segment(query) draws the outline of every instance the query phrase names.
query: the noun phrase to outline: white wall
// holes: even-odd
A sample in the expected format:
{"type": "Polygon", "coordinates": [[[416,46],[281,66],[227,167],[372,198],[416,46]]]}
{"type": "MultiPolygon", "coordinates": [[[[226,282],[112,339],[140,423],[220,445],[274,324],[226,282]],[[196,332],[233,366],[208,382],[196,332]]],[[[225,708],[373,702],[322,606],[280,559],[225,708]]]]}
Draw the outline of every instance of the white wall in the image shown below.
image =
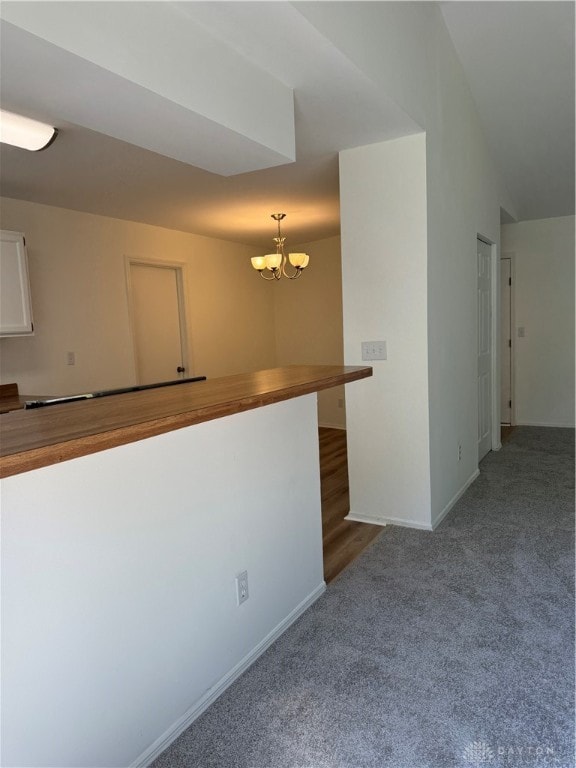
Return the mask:
{"type": "Polygon", "coordinates": [[[351,517],[383,523],[390,521],[421,527],[430,526],[430,499],[427,348],[426,201],[425,136],[421,134],[384,143],[346,151],[340,155],[341,221],[343,261],[345,359],[347,364],[362,364],[361,341],[382,340],[387,342],[388,360],[372,362],[374,373],[360,393],[350,389],[347,400],[351,517]]]}
{"type": "MultiPolygon", "coordinates": [[[[277,365],[304,364],[343,364],[342,276],[340,248],[340,237],[335,237],[318,241],[295,245],[287,244],[287,251],[304,252],[310,254],[310,263],[301,277],[294,281],[284,279],[272,286],[274,297],[277,365]]],[[[335,387],[318,393],[318,416],[320,425],[341,428],[346,427],[344,387],[335,387]]]]}
{"type": "MultiPolygon", "coordinates": [[[[513,214],[515,209],[496,173],[470,92],[437,3],[297,3],[299,10],[426,131],[427,250],[428,380],[431,505],[428,510],[418,510],[417,515],[426,517],[432,525],[437,523],[477,471],[476,292],[476,240],[478,233],[499,246],[499,205],[513,214]],[[458,461],[457,443],[462,444],[462,461],[458,461]]],[[[375,317],[379,317],[381,297],[388,297],[385,269],[365,278],[375,317]],[[378,279],[379,286],[369,283],[378,279]]],[[[347,260],[344,227],[349,201],[341,181],[343,260],[347,260]]],[[[364,258],[371,269],[374,259],[365,252],[357,252],[357,270],[362,271],[364,258]]],[[[429,470],[412,463],[406,471],[417,479],[429,470]]],[[[381,249],[381,260],[386,263],[397,258],[381,249]]],[[[410,308],[418,314],[422,303],[410,303],[410,308]]],[[[402,349],[408,341],[401,335],[397,340],[402,349]]],[[[352,319],[345,309],[345,329],[352,319]]],[[[493,393],[498,396],[496,368],[493,393]]],[[[395,176],[389,179],[390,189],[398,181],[395,176]]],[[[379,427],[384,432],[387,422],[382,418],[379,427]]],[[[346,295],[348,276],[344,274],[344,291],[346,295]]],[[[351,425],[351,415],[348,407],[348,431],[351,425]]],[[[362,230],[357,219],[355,232],[362,230]]]]}
{"type": "Polygon", "coordinates": [[[323,590],[320,496],[315,398],[314,394],[198,425],[9,478],[2,482],[2,675],[3,745],[2,765],[41,768],[117,768],[144,763],[164,741],[198,711],[214,688],[243,661],[251,661],[261,644],[323,590]],[[235,576],[247,568],[250,597],[241,607],[236,604],[235,576]],[[261,457],[283,457],[281,462],[267,462],[264,472],[261,457]]]}
{"type": "Polygon", "coordinates": [[[515,317],[513,321],[515,368],[515,414],[517,424],[574,427],[574,387],[575,345],[574,332],[575,312],[574,297],[575,217],[571,216],[509,224],[502,226],[502,255],[514,254],[515,279],[514,284],[515,317]],[[525,336],[521,339],[517,334],[518,327],[525,328],[525,336]]]}
{"type": "MultiPolygon", "coordinates": [[[[515,210],[502,187],[484,138],[481,125],[462,70],[448,35],[439,9],[435,7],[434,89],[436,96],[427,124],[428,224],[428,252],[430,432],[432,496],[432,524],[436,523],[449,509],[452,503],[474,478],[478,468],[477,235],[494,243],[492,272],[494,293],[493,314],[495,319],[499,293],[499,270],[496,263],[500,236],[500,205],[515,210]],[[458,461],[458,444],[462,445],[462,460],[458,461]]],[[[494,363],[492,395],[494,404],[492,446],[500,447],[499,335],[493,326],[494,363]]]]}
{"type": "Polygon", "coordinates": [[[133,385],[135,380],[126,288],[125,255],[137,256],[185,263],[187,268],[187,309],[193,373],[211,377],[275,367],[275,349],[273,294],[262,280],[257,280],[249,260],[256,249],[237,244],[142,224],[11,199],[2,198],[0,214],[0,228],[24,232],[27,242],[35,332],[30,338],[0,338],[1,383],[16,381],[23,394],[70,394],[88,390],[133,385]],[[65,361],[68,350],[76,353],[76,366],[68,366],[65,361]]]}

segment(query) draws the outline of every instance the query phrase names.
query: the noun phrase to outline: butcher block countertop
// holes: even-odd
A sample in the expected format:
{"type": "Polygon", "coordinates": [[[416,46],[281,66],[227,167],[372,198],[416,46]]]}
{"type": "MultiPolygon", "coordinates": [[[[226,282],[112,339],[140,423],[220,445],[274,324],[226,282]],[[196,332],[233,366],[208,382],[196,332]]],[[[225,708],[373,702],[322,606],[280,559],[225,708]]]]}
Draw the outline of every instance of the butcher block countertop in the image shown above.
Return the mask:
{"type": "Polygon", "coordinates": [[[0,414],[7,413],[16,410],[23,409],[25,404],[26,399],[30,399],[30,397],[19,396],[18,385],[15,383],[0,385],[0,414]]]}
{"type": "Polygon", "coordinates": [[[0,415],[0,477],[7,477],[189,426],[355,381],[372,375],[372,367],[321,366],[290,366],[184,384],[178,386],[127,393],[103,398],[60,404],[32,410],[17,410],[0,415]]]}

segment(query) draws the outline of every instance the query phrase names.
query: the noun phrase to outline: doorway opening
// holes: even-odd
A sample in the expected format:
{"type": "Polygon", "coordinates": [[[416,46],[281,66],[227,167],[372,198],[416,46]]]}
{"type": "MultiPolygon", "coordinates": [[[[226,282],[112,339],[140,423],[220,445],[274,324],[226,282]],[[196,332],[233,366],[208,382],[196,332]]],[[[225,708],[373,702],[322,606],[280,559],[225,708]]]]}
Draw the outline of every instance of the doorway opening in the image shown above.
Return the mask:
{"type": "Polygon", "coordinates": [[[324,576],[327,583],[331,581],[355,559],[377,537],[385,530],[383,526],[347,520],[350,509],[346,430],[338,428],[319,427],[319,450],[320,466],[324,576]]]}

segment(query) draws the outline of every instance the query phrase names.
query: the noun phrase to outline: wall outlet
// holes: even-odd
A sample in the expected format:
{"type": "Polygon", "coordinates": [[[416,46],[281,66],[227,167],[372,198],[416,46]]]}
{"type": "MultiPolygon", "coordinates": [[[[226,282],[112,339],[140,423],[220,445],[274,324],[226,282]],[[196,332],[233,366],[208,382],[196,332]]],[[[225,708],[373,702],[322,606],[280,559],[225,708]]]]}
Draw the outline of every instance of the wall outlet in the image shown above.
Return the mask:
{"type": "Polygon", "coordinates": [[[73,352],[67,352],[66,357],[67,365],[72,366],[76,365],[75,364],[75,353],[73,352]]]}
{"type": "Polygon", "coordinates": [[[460,444],[458,444],[458,461],[460,462],[462,459],[462,445],[460,444]]]}
{"type": "Polygon", "coordinates": [[[386,341],[368,341],[361,343],[362,356],[362,360],[387,360],[387,348],[386,341]]]}
{"type": "Polygon", "coordinates": [[[237,597],[237,604],[240,605],[244,602],[249,599],[248,580],[248,574],[245,570],[236,577],[237,597]]]}

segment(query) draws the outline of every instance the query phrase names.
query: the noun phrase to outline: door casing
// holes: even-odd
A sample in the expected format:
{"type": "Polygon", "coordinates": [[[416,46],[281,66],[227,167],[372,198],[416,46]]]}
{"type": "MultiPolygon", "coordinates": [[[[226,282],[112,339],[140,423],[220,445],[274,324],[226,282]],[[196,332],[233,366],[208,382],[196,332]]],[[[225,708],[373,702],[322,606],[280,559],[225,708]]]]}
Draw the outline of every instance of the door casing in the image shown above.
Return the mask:
{"type": "MultiPolygon", "coordinates": [[[[504,290],[509,290],[510,302],[509,312],[510,316],[510,336],[511,346],[509,347],[510,381],[510,398],[512,403],[510,411],[510,425],[516,425],[515,373],[515,300],[515,253],[501,253],[501,261],[508,260],[510,263],[510,270],[511,286],[500,285],[501,294],[500,309],[500,328],[502,332],[500,335],[503,343],[502,316],[502,298],[504,290]]],[[[505,349],[501,347],[501,371],[505,364],[504,359],[505,349]]]]}
{"type": "Polygon", "coordinates": [[[500,268],[497,244],[481,233],[477,233],[476,239],[481,241],[490,246],[491,296],[491,450],[497,450],[501,449],[500,426],[500,344],[500,268]]]}

